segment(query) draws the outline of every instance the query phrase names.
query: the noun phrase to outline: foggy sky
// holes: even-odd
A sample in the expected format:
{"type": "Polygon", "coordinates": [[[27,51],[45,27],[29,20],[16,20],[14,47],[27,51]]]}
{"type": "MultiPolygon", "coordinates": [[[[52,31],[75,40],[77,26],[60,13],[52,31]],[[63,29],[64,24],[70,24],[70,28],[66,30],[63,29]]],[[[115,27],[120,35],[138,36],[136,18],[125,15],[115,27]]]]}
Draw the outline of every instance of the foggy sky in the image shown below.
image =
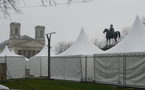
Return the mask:
{"type": "MultiPolygon", "coordinates": [[[[56,32],[56,34],[52,36],[51,43],[52,47],[58,43],[56,42],[65,41],[75,41],[77,38],[82,27],[83,27],[86,33],[90,40],[96,38],[101,39],[105,38],[105,34],[103,34],[103,30],[110,27],[110,24],[113,24],[114,26],[115,31],[121,31],[123,27],[131,27],[137,15],[142,19],[143,16],[145,16],[145,0],[95,0],[97,1],[92,1],[88,3],[74,3],[70,5],[62,5],[54,6],[40,7],[20,8],[23,14],[17,14],[12,11],[11,12],[11,21],[10,19],[6,19],[0,18],[0,27],[1,31],[0,36],[0,42],[2,42],[9,39],[10,30],[9,26],[11,22],[17,22],[21,23],[21,35],[27,35],[33,38],[35,38],[35,26],[40,25],[45,26],[45,33],[54,32],[56,32]]],[[[33,6],[42,5],[40,1],[41,0],[25,0],[26,5],[22,2],[18,5],[21,7],[33,6]]],[[[63,2],[68,2],[65,0],[60,0],[63,2]]],[[[47,42],[47,37],[46,40],[47,42]]]]}

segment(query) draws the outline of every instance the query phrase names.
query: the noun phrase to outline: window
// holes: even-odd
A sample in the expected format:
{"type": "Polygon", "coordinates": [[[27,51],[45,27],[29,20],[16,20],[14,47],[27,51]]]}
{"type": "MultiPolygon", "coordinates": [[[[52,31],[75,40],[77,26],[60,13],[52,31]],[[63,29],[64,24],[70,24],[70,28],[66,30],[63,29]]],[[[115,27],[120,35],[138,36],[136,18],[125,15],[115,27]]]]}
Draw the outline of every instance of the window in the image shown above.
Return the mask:
{"type": "Polygon", "coordinates": [[[15,30],[15,34],[18,35],[18,28],[16,26],[15,30]]]}
{"type": "Polygon", "coordinates": [[[29,49],[28,51],[28,57],[32,56],[31,55],[31,51],[29,49]]]}
{"type": "Polygon", "coordinates": [[[26,50],[23,50],[23,54],[26,58],[26,50]]]}
{"type": "Polygon", "coordinates": [[[32,53],[33,57],[35,55],[35,51],[33,51],[32,53]]]}
{"type": "Polygon", "coordinates": [[[43,37],[43,31],[40,31],[40,37],[43,37]]]}
{"type": "Polygon", "coordinates": [[[12,34],[12,28],[10,28],[10,34],[12,34]]]}
{"type": "Polygon", "coordinates": [[[36,35],[34,36],[38,37],[38,31],[36,31],[36,35]]]}
{"type": "Polygon", "coordinates": [[[21,50],[18,50],[18,55],[22,55],[21,50]]]}
{"type": "Polygon", "coordinates": [[[40,51],[37,51],[38,54],[40,51]]]}

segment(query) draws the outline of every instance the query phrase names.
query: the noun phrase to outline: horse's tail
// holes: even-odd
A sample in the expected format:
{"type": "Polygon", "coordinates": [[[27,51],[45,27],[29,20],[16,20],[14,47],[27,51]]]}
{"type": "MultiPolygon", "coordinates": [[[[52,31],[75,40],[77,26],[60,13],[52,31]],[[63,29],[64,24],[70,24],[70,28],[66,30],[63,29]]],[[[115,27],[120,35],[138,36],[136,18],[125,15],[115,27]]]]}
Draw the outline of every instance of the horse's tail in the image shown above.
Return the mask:
{"type": "Polygon", "coordinates": [[[117,31],[117,37],[118,35],[120,39],[121,37],[121,35],[119,31],[117,31]]]}

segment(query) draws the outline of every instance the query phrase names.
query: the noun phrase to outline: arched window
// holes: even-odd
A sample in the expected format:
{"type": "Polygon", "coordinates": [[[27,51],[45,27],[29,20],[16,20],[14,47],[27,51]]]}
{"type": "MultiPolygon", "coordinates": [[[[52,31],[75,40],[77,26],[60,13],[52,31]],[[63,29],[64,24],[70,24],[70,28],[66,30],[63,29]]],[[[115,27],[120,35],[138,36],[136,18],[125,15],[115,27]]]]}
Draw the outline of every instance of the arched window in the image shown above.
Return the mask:
{"type": "Polygon", "coordinates": [[[16,26],[15,30],[15,34],[18,35],[18,28],[16,26]]]}
{"type": "Polygon", "coordinates": [[[10,28],[10,34],[14,34],[12,32],[12,28],[10,28]]]}
{"type": "Polygon", "coordinates": [[[40,31],[40,37],[43,37],[43,31],[40,31]]]}
{"type": "Polygon", "coordinates": [[[38,31],[36,31],[35,36],[38,37],[38,31]]]}

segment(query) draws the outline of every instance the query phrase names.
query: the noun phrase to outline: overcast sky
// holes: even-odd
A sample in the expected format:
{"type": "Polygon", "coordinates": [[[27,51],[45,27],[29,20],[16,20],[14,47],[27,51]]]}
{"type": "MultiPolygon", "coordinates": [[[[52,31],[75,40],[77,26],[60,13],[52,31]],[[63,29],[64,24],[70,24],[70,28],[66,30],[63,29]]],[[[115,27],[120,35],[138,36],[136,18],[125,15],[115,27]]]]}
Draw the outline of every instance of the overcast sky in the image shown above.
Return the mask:
{"type": "MultiPolygon", "coordinates": [[[[65,41],[75,41],[77,38],[82,27],[83,27],[87,35],[90,40],[96,38],[101,39],[105,38],[105,34],[102,33],[105,28],[109,28],[111,23],[112,25],[113,23],[115,31],[121,31],[123,27],[131,27],[137,15],[142,19],[145,14],[145,0],[97,0],[87,3],[77,3],[69,5],[66,4],[64,5],[51,6],[43,7],[20,8],[23,14],[16,14],[12,12],[11,15],[11,20],[9,19],[4,19],[0,18],[0,31],[1,29],[0,38],[0,42],[2,42],[9,39],[10,30],[9,26],[11,22],[17,22],[21,23],[21,35],[27,35],[33,38],[35,38],[35,26],[40,25],[45,26],[45,33],[54,32],[56,32],[56,34],[52,36],[51,43],[52,47],[58,43],[56,42],[65,41]]],[[[22,7],[33,6],[37,6],[42,5],[40,1],[42,0],[24,0],[26,4],[25,6],[23,2],[18,6],[22,7]]],[[[58,0],[60,1],[65,3],[68,1],[66,0],[58,0]]]]}

